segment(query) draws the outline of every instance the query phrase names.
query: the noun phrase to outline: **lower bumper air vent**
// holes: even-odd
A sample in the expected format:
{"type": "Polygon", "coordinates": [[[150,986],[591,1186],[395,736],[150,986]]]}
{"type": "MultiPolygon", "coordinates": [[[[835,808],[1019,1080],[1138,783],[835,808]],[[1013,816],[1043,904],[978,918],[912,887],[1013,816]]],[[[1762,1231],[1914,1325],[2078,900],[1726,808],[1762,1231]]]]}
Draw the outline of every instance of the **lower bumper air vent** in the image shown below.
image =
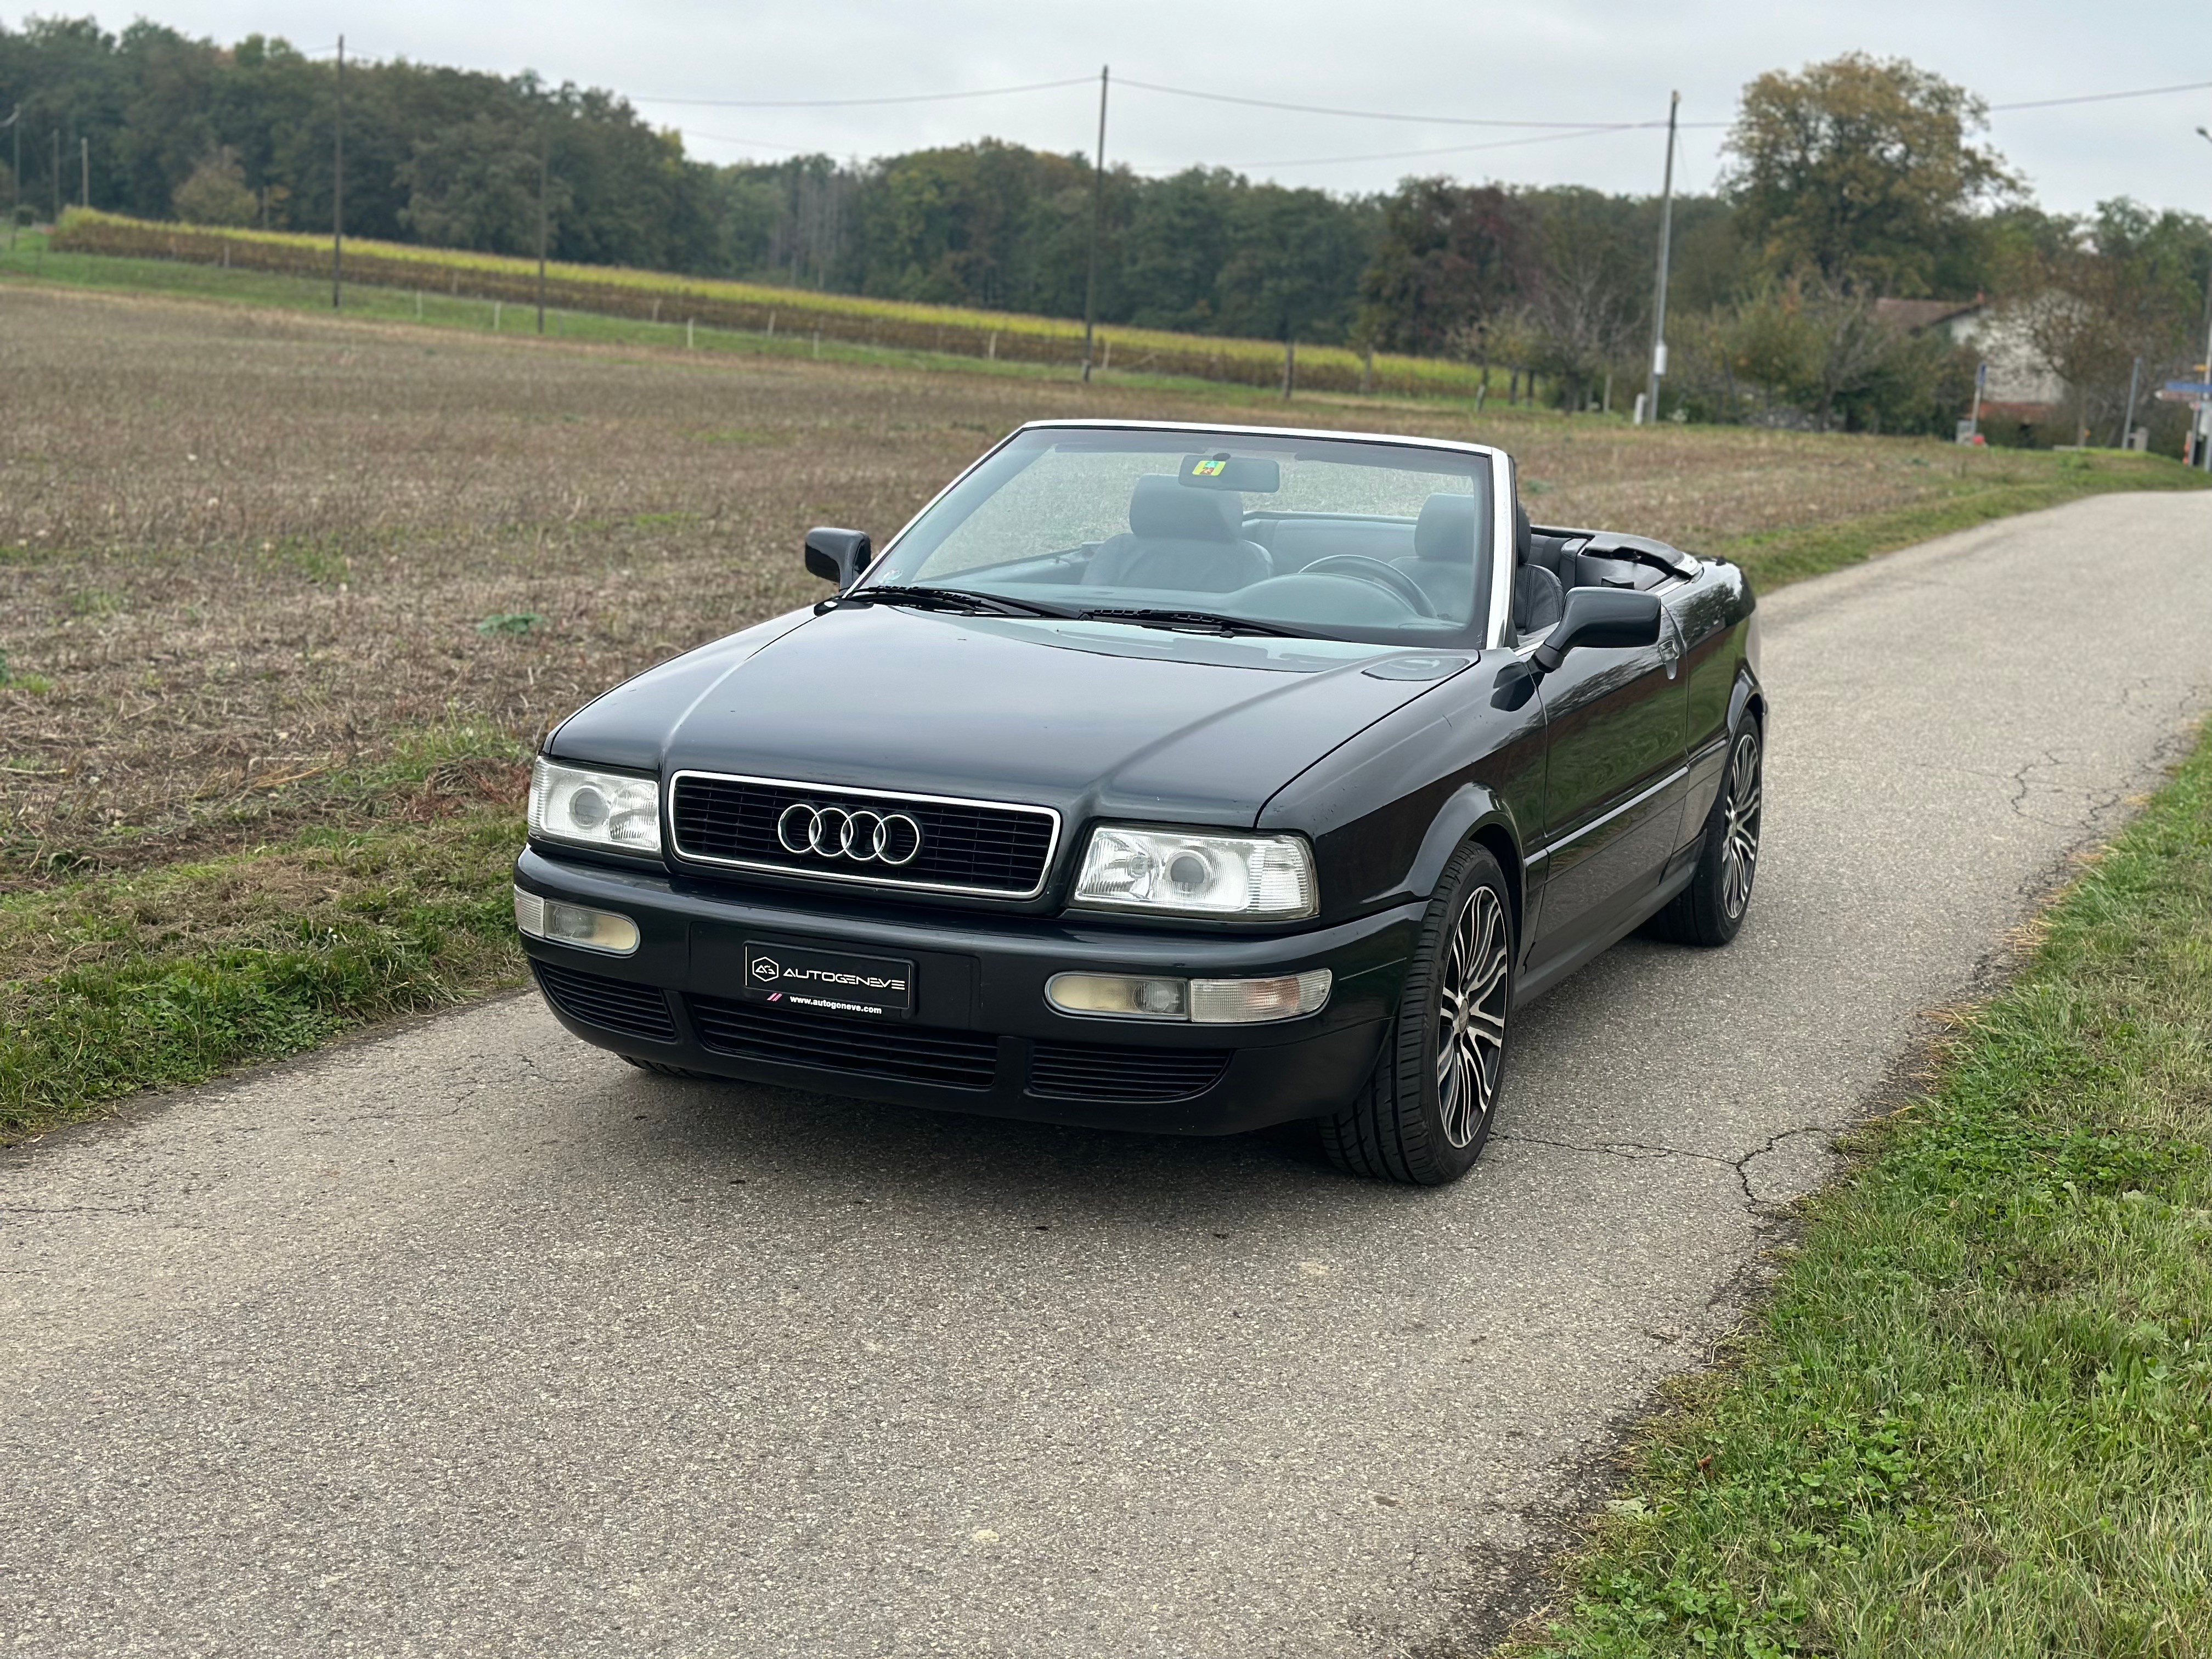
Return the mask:
{"type": "Polygon", "coordinates": [[[770,1012],[749,1004],[695,995],[688,1002],[701,1045],[712,1051],[777,1064],[961,1089],[988,1090],[995,1081],[999,1040],[990,1034],[809,1013],[770,1012]]]}
{"type": "Polygon", "coordinates": [[[1215,1085],[1225,1071],[1230,1057],[1227,1052],[1039,1042],[1032,1048],[1028,1091],[1039,1097],[1109,1102],[1164,1103],[1192,1097],[1215,1085]]]}
{"type": "Polygon", "coordinates": [[[534,960],[532,964],[543,994],[557,1010],[580,1023],[664,1043],[675,1043],[678,1036],[664,993],[659,988],[613,979],[534,960]]]}

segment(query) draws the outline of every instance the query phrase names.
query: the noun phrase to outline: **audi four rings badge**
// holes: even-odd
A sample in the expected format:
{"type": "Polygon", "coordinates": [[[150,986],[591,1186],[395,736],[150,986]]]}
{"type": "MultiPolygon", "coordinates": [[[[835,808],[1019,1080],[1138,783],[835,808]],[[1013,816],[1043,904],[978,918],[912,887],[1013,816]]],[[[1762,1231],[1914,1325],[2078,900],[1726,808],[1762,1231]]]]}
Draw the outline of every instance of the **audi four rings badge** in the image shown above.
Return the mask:
{"type": "Polygon", "coordinates": [[[903,812],[884,814],[797,802],[786,808],[777,820],[777,842],[786,851],[794,854],[810,854],[825,858],[843,857],[860,862],[878,862],[894,868],[911,863],[921,849],[923,831],[916,820],[903,812]]]}

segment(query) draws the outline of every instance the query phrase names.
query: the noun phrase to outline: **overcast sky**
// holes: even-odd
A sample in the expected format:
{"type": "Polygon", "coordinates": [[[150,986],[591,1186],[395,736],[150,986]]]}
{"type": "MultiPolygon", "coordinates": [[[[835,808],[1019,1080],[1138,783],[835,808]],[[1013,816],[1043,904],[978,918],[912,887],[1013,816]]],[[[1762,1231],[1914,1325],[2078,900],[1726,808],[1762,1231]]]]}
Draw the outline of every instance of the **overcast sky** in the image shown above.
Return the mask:
{"type": "MultiPolygon", "coordinates": [[[[684,1],[380,0],[370,6],[310,0],[167,0],[148,14],[185,32],[229,42],[252,31],[282,35],[309,51],[348,36],[349,51],[608,87],[628,95],[651,120],[681,130],[693,155],[722,162],[816,150],[862,157],[988,135],[1067,152],[1095,142],[1096,76],[1102,62],[1131,80],[1295,103],[1491,120],[1663,122],[1670,88],[1681,91],[1683,122],[1726,123],[1745,81],[1851,50],[1907,58],[1997,104],[2212,81],[2212,8],[2197,0],[2086,5],[2037,0],[1547,0],[1474,6],[1426,0],[1118,0],[1109,4],[1001,0],[811,0],[769,6],[684,1]],[[870,98],[998,88],[1081,76],[1091,84],[959,101],[837,108],[709,107],[666,100],[870,98]]],[[[1571,135],[1297,113],[1209,102],[1116,86],[1108,134],[1109,159],[1156,172],[1201,161],[1338,191],[1385,188],[1411,172],[1647,192],[1660,183],[1664,135],[1653,130],[1571,135]]],[[[2192,130],[2212,122],[2212,90],[2060,108],[1996,112],[1989,137],[2051,209],[2079,211],[2116,194],[2212,215],[2212,146],[2192,130]]],[[[1685,131],[1677,185],[1707,189],[1719,167],[1719,130],[1685,131]]],[[[95,4],[105,26],[119,27],[127,14],[95,4]]]]}

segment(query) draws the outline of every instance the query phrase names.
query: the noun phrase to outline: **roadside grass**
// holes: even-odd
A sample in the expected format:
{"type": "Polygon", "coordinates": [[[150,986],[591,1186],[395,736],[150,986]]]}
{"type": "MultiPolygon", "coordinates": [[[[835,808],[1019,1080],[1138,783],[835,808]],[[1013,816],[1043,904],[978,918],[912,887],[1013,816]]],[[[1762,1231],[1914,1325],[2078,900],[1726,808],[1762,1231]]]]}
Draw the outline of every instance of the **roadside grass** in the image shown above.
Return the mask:
{"type": "Polygon", "coordinates": [[[1505,1650],[1516,1659],[1819,1654],[1851,1659],[2139,1656],[2191,1659],[2212,1653],[2212,735],[2039,921],[2032,955],[2010,987],[1959,1018],[1924,1096],[1860,1136],[1850,1178],[1808,1201],[1802,1240],[1721,1370],[1690,1380],[1632,1454],[1632,1473],[1567,1580],[1565,1615],[1505,1650]]]}
{"type": "Polygon", "coordinates": [[[367,827],[319,827],[230,855],[0,896],[0,1146],[147,1089],[200,1083],[242,1064],[286,1056],[371,1023],[520,983],[525,973],[507,899],[508,868],[523,837],[518,799],[526,757],[520,744],[480,728],[449,727],[414,734],[397,757],[370,772],[333,781],[330,793],[355,797],[371,816],[367,827]]]}

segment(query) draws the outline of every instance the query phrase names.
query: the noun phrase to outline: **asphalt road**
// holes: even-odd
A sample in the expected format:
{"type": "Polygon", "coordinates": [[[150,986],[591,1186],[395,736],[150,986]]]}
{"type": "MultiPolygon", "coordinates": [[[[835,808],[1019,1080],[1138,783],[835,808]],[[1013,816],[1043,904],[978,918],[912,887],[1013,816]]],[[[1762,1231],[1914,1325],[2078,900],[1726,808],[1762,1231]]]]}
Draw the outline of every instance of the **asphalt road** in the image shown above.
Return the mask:
{"type": "Polygon", "coordinates": [[[1972,532],[1776,595],[1764,611],[1773,726],[1766,848],[1752,922],[1725,952],[1627,944],[1523,1016],[1499,1138],[1470,1179],[1438,1194],[1342,1180],[1291,1134],[1210,1144],[1114,1136],[647,1078],[564,1037],[532,998],[507,999],[129,1114],[0,1158],[0,1651],[41,1654],[1267,1656],[1475,1651],[1539,1591],[1548,1546],[1601,1487],[1611,1449],[1666,1376],[1699,1362],[1756,1279],[1778,1205],[1822,1178],[1832,1131],[1856,1117],[1916,1042],[1918,1013],[1970,993],[2065,859],[2151,782],[2212,685],[2212,497],[2107,498],[1972,532]]]}

